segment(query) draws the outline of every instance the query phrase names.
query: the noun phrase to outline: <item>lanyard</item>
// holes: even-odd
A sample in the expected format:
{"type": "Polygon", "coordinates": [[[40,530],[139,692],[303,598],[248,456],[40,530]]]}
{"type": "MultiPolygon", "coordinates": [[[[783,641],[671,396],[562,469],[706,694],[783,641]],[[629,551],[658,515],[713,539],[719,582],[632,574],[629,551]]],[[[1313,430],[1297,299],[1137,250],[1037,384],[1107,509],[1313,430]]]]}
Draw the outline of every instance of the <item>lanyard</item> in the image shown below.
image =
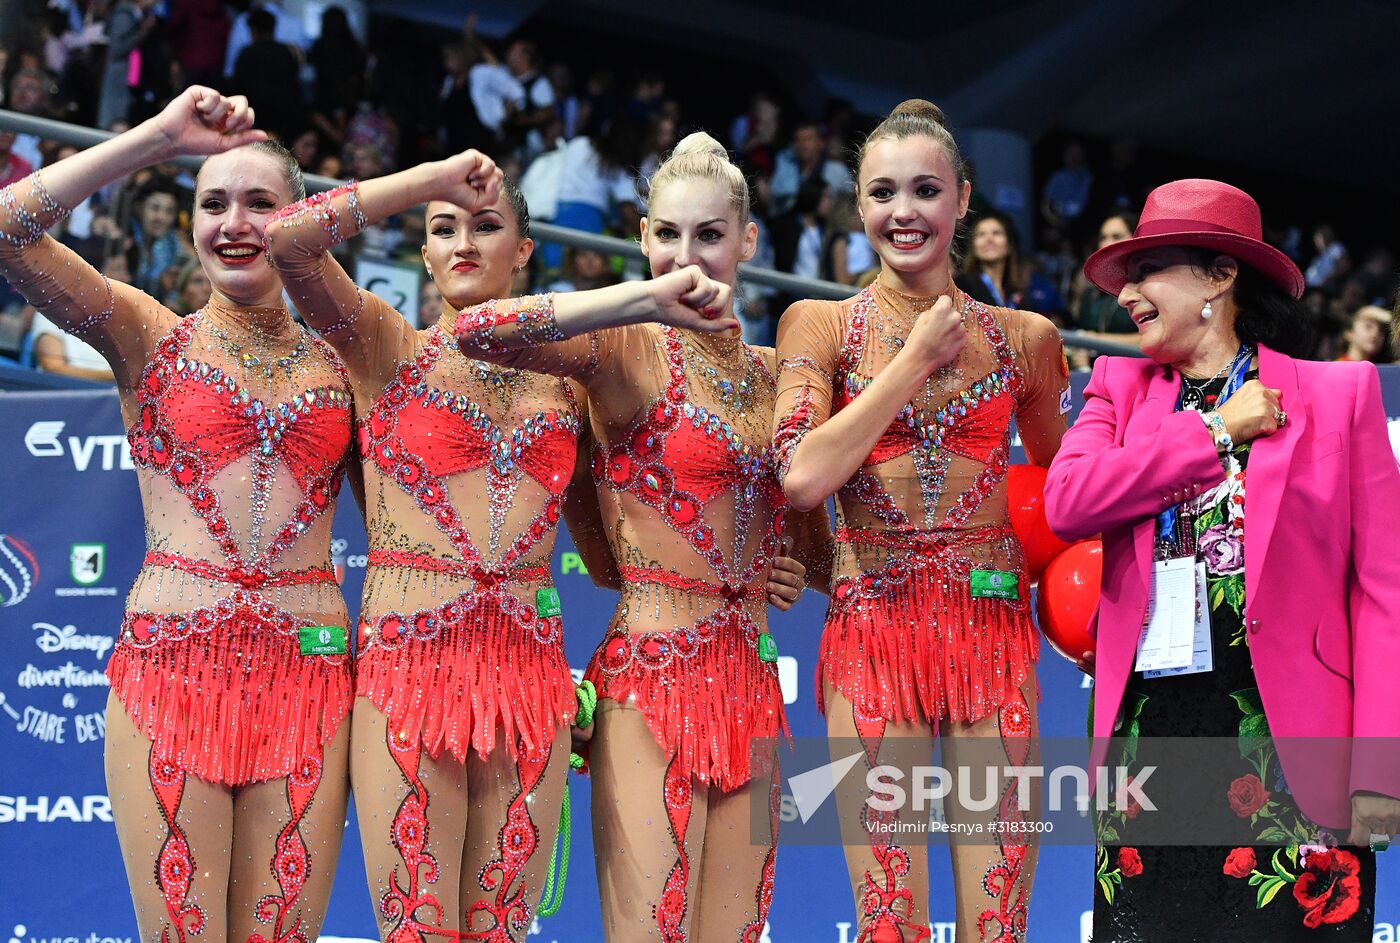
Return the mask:
{"type": "Polygon", "coordinates": [[[986,287],[993,298],[995,305],[1002,307],[1014,307],[998,289],[994,281],[987,273],[983,272],[980,277],[986,287]]]}
{"type": "MultiPolygon", "coordinates": [[[[1157,519],[1156,540],[1159,548],[1169,548],[1177,551],[1194,550],[1194,535],[1191,519],[1181,514],[1181,505],[1174,505],[1159,514],[1157,519]]],[[[1215,405],[1220,406],[1243,385],[1252,360],[1252,350],[1246,345],[1242,344],[1235,357],[1235,361],[1215,405]]],[[[1183,403],[1183,394],[1180,388],[1174,411],[1181,411],[1183,403]]]]}

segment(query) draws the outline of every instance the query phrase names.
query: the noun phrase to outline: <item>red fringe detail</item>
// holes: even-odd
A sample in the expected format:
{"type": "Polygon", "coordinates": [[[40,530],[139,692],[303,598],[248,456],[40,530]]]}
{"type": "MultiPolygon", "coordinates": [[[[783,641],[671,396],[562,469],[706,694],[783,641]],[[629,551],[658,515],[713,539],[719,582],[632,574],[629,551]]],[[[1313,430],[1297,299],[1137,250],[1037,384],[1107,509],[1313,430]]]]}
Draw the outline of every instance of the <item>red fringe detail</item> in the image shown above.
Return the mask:
{"type": "Polygon", "coordinates": [[[720,621],[716,635],[688,657],[674,656],[661,665],[649,668],[636,657],[626,658],[621,671],[605,672],[601,665],[623,663],[617,653],[630,642],[635,649],[646,650],[648,640],[674,633],[609,634],[597,650],[584,676],[594,683],[599,696],[639,708],[662,751],[688,774],[729,792],[751,780],[751,744],[754,739],[789,735],[776,664],[762,662],[739,617],[731,616],[720,621]]]}
{"type": "Polygon", "coordinates": [[[823,680],[850,699],[861,717],[897,722],[936,722],[945,717],[957,722],[973,723],[990,715],[1018,692],[1039,656],[1039,637],[1026,604],[987,598],[973,598],[966,579],[951,579],[932,570],[915,570],[907,581],[873,598],[852,598],[845,607],[833,602],[828,611],[815,678],[818,709],[824,713],[823,680]]]}
{"type": "Polygon", "coordinates": [[[348,656],[301,656],[297,638],[271,632],[265,620],[237,611],[208,632],[195,632],[181,639],[163,639],[146,648],[119,641],[106,670],[112,689],[137,728],[154,742],[154,754],[207,782],[233,786],[282,778],[298,770],[307,756],[319,755],[351,710],[351,675],[348,656]]]}
{"type": "MultiPolygon", "coordinates": [[[[446,748],[458,762],[465,762],[469,748],[484,757],[495,749],[499,735],[514,759],[547,757],[558,728],[571,724],[576,710],[576,693],[556,620],[551,620],[553,641],[541,641],[517,614],[506,613],[494,597],[483,594],[475,606],[453,621],[438,613],[441,632],[433,639],[409,639],[396,648],[372,643],[356,660],[355,694],[367,698],[387,716],[394,729],[420,738],[424,751],[436,760],[446,748]]],[[[531,625],[545,625],[547,620],[536,620],[531,625]]]]}

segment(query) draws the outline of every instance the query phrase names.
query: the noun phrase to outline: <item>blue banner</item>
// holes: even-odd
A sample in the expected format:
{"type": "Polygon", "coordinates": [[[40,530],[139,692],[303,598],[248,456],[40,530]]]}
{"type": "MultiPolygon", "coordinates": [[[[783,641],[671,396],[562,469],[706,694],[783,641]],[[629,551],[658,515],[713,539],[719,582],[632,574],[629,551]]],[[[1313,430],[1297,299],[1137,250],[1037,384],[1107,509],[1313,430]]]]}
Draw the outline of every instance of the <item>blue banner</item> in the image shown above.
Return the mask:
{"type": "MultiPolygon", "coordinates": [[[[114,392],[0,392],[0,680],[0,860],[8,862],[0,903],[0,939],[13,943],[139,943],[103,776],[104,711],[108,690],[103,672],[129,588],[144,552],[140,499],[114,392]]],[[[764,943],[855,943],[854,908],[840,846],[783,848],[779,853],[774,902],[764,943]]],[[[1047,847],[1042,850],[1031,903],[1031,939],[1048,941],[1087,941],[1094,865],[1092,847],[1047,847]]],[[[825,728],[813,702],[812,679],[825,602],[814,592],[790,613],[773,615],[772,631],[782,647],[779,668],[794,735],[822,736],[825,728]]],[[[577,776],[570,781],[574,806],[573,861],[562,911],[531,928],[530,940],[582,943],[602,940],[587,809],[589,781],[577,776]]],[[[614,596],[593,587],[564,532],[554,555],[571,664],[585,666],[614,608],[614,596]]],[[[354,820],[346,832],[324,936],[377,939],[354,820]]],[[[1048,736],[1075,736],[1083,733],[1089,681],[1046,646],[1040,672],[1042,732],[1048,736]]],[[[358,512],[346,491],[334,523],[336,563],[343,566],[345,595],[354,612],[362,588],[366,547],[358,512]]],[[[1375,941],[1396,940],[1400,906],[1399,853],[1381,855],[1375,941]]],[[[953,943],[952,880],[944,847],[932,848],[933,943],[953,943]]],[[[1385,368],[1383,380],[1388,414],[1400,416],[1400,369],[1385,368]]],[[[1086,375],[1075,375],[1076,410],[1086,375]]],[[[795,821],[796,809],[785,800],[783,817],[795,821]]]]}

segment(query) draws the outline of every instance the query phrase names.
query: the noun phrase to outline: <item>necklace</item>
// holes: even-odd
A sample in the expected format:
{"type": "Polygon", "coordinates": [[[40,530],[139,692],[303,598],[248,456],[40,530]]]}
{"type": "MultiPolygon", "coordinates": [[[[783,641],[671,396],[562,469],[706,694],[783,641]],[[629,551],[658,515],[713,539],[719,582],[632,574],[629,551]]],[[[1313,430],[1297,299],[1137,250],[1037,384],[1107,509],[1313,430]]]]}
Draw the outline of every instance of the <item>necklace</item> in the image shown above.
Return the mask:
{"type": "Polygon", "coordinates": [[[246,338],[235,338],[225,329],[217,325],[212,318],[205,316],[203,320],[212,336],[219,341],[221,348],[233,359],[240,363],[245,378],[250,374],[259,374],[266,380],[272,380],[274,367],[281,369],[289,381],[293,378],[293,370],[308,353],[305,331],[298,330],[297,342],[292,351],[284,356],[274,358],[270,350],[276,339],[252,330],[246,338]]]}
{"type": "MultiPolygon", "coordinates": [[[[887,305],[876,304],[877,317],[870,319],[874,334],[887,349],[893,353],[901,351],[914,324],[922,313],[931,309],[942,295],[926,296],[909,295],[877,282],[878,291],[889,296],[887,305]],[[913,315],[912,319],[904,317],[906,307],[913,315]],[[886,308],[891,309],[890,313],[886,313],[886,308]]],[[[967,308],[960,305],[959,314],[962,325],[966,329],[967,308]]],[[[956,305],[958,300],[950,284],[948,293],[956,305]]]]}
{"type": "Polygon", "coordinates": [[[1235,356],[1218,370],[1213,376],[1203,379],[1191,378],[1182,372],[1181,403],[1183,409],[1191,409],[1205,413],[1209,408],[1206,402],[1207,390],[1222,378],[1233,374],[1240,365],[1252,359],[1254,355],[1254,347],[1243,343],[1235,356]]]}
{"type": "Polygon", "coordinates": [[[741,340],[734,339],[733,345],[712,353],[696,346],[684,332],[679,332],[684,357],[694,369],[686,371],[697,374],[720,402],[734,411],[742,413],[748,410],[758,389],[758,366],[745,348],[741,340]],[[730,371],[720,369],[730,365],[736,358],[741,360],[745,367],[743,376],[736,381],[730,378],[730,371]],[[719,367],[715,365],[715,357],[721,358],[719,367]]]}

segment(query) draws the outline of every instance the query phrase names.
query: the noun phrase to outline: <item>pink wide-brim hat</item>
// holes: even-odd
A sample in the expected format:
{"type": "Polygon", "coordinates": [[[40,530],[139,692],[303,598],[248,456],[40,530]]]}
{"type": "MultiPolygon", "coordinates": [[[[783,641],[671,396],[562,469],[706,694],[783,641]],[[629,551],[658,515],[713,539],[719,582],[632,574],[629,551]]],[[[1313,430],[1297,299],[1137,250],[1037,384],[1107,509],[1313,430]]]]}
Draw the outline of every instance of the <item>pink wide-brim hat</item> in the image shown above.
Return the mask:
{"type": "Polygon", "coordinates": [[[1222,182],[1206,179],[1184,179],[1165,184],[1150,192],[1133,237],[1099,249],[1086,260],[1083,271],[1090,282],[1109,295],[1118,296],[1127,280],[1126,268],[1130,255],[1152,246],[1192,246],[1214,250],[1237,260],[1282,287],[1294,299],[1300,298],[1305,288],[1302,273],[1287,255],[1263,241],[1259,205],[1245,192],[1222,182]]]}

